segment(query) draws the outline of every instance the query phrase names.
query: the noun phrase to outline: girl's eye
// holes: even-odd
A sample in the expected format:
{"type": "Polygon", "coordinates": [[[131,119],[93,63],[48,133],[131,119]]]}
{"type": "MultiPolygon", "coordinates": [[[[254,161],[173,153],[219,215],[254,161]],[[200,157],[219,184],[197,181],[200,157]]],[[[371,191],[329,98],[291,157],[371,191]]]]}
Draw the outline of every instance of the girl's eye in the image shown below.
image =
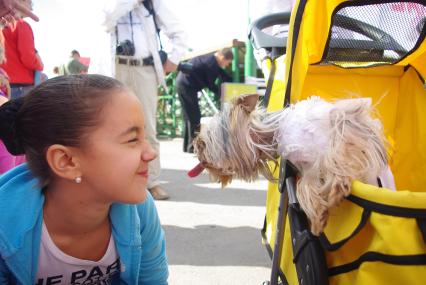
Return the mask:
{"type": "Polygon", "coordinates": [[[130,139],[128,142],[128,143],[132,143],[139,142],[139,139],[137,138],[132,138],[134,139],[130,139]]]}

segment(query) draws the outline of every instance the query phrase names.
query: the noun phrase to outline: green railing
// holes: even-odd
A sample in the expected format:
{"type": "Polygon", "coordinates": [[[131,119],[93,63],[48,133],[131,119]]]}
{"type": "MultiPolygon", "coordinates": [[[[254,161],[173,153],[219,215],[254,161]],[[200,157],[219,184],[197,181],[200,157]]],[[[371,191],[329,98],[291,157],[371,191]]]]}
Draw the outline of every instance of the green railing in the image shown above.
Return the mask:
{"type": "MultiPolygon", "coordinates": [[[[183,116],[180,101],[176,92],[175,84],[176,76],[176,73],[170,73],[166,78],[166,82],[168,87],[168,92],[163,87],[159,87],[159,98],[157,110],[157,136],[162,137],[173,138],[182,136],[184,124],[183,121],[183,116]]],[[[213,116],[220,108],[220,103],[214,94],[214,93],[205,88],[200,94],[199,100],[200,110],[203,117],[213,116]]]]}
{"type": "MultiPolygon", "coordinates": [[[[173,72],[166,76],[166,83],[168,87],[167,92],[163,87],[159,87],[159,93],[157,113],[157,136],[162,137],[173,138],[182,136],[184,124],[182,110],[175,86],[177,73],[173,72]]],[[[229,71],[232,75],[233,81],[238,83],[245,80],[240,76],[244,75],[253,75],[254,71],[253,70],[254,61],[251,46],[246,48],[246,43],[233,40],[229,46],[231,47],[234,55],[234,59],[229,71]],[[246,64],[240,64],[240,62],[244,62],[246,64]]],[[[206,89],[201,92],[199,101],[202,117],[206,117],[211,116],[220,109],[220,103],[213,93],[206,89]]],[[[194,56],[211,53],[220,48],[215,48],[208,52],[195,54],[194,56]]],[[[191,57],[186,58],[190,59],[191,57]]]]}
{"type": "Polygon", "coordinates": [[[165,77],[168,88],[167,92],[164,87],[160,86],[159,89],[159,97],[157,109],[157,136],[173,138],[178,136],[182,136],[183,128],[183,117],[179,99],[177,94],[175,85],[177,72],[172,72],[165,77]]]}

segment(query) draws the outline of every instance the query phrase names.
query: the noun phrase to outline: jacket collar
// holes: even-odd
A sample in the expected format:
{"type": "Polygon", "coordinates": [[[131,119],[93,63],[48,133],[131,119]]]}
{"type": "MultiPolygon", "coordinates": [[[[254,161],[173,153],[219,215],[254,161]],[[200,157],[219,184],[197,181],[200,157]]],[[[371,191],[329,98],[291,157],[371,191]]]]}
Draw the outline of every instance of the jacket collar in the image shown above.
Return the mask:
{"type": "Polygon", "coordinates": [[[109,217],[111,221],[113,235],[116,243],[120,243],[127,246],[140,246],[141,244],[140,234],[138,234],[140,231],[140,221],[139,216],[137,210],[137,206],[117,203],[116,203],[111,206],[109,217]]]}

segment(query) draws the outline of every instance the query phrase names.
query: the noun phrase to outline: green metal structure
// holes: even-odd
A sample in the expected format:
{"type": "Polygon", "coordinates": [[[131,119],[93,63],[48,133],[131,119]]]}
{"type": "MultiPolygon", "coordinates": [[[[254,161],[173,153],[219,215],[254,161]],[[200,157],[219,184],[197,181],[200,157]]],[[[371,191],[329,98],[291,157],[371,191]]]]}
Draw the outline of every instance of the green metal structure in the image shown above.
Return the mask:
{"type": "Polygon", "coordinates": [[[244,62],[244,73],[245,77],[255,77],[257,72],[256,62],[254,58],[253,51],[253,47],[250,41],[247,38],[246,44],[246,48],[244,62]]]}
{"type": "MultiPolygon", "coordinates": [[[[166,83],[168,87],[167,92],[163,87],[159,86],[159,94],[157,112],[157,136],[165,138],[173,138],[182,136],[183,130],[183,116],[180,102],[175,88],[177,72],[173,72],[166,76],[166,83]]],[[[241,82],[245,80],[240,75],[249,76],[254,76],[256,73],[256,64],[253,55],[253,49],[249,40],[246,43],[234,40],[228,45],[224,45],[220,47],[213,48],[208,51],[195,54],[185,59],[188,60],[193,57],[205,54],[210,54],[222,48],[231,47],[234,57],[230,70],[234,82],[241,82]]],[[[199,99],[202,117],[211,116],[220,109],[220,102],[210,90],[204,89],[201,93],[199,99]]]]}
{"type": "Polygon", "coordinates": [[[159,96],[157,110],[157,136],[164,137],[173,138],[181,135],[183,130],[182,116],[182,112],[175,85],[177,72],[172,72],[166,76],[165,80],[168,87],[167,92],[164,87],[160,86],[159,89],[159,96]]]}

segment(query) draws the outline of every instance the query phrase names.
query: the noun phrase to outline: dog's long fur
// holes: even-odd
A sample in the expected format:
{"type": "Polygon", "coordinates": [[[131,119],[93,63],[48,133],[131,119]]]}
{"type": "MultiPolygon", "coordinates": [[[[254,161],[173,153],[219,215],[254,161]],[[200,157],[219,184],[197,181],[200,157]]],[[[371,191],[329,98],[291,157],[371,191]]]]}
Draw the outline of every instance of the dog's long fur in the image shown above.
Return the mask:
{"type": "Polygon", "coordinates": [[[313,97],[286,108],[279,112],[269,113],[264,109],[258,107],[253,110],[241,100],[230,106],[225,106],[224,110],[215,116],[208,125],[203,127],[194,142],[195,151],[201,163],[210,173],[212,178],[224,186],[231,181],[233,177],[248,181],[255,181],[260,173],[270,180],[274,180],[268,161],[276,161],[279,156],[283,156],[294,164],[300,172],[297,188],[297,195],[300,205],[310,220],[312,232],[317,235],[321,233],[326,225],[328,214],[328,209],[339,204],[344,197],[350,194],[351,182],[356,179],[365,182],[370,182],[372,177],[377,177],[381,171],[387,167],[387,157],[383,132],[380,121],[371,117],[371,101],[367,99],[352,99],[336,101],[332,104],[324,101],[317,97],[313,97]]]}

